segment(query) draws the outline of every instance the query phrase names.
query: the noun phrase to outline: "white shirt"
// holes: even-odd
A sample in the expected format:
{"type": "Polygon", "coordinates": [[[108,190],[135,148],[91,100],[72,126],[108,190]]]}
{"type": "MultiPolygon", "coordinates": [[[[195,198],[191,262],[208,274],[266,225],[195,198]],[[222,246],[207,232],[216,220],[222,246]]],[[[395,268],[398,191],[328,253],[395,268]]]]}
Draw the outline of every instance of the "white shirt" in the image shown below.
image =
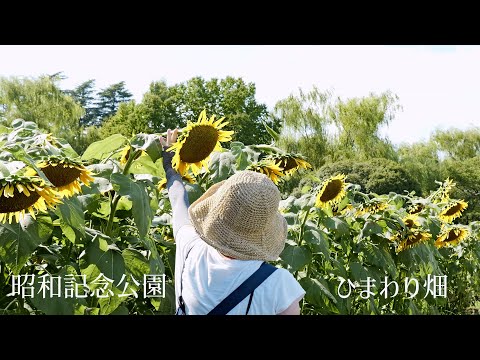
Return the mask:
{"type": "MultiPolygon", "coordinates": [[[[205,315],[223,300],[260,267],[263,261],[255,260],[239,260],[226,258],[214,248],[202,240],[192,225],[183,225],[178,231],[176,237],[175,286],[177,309],[179,305],[178,300],[181,288],[180,282],[183,278],[182,296],[184,300],[187,314],[192,315],[205,315]],[[188,252],[188,258],[184,260],[188,252]]],[[[306,293],[290,272],[285,269],[278,268],[261,284],[255,289],[248,315],[273,315],[283,312],[295,301],[299,301],[306,293]]],[[[227,314],[231,315],[245,315],[250,295],[248,296],[227,314]]]]}

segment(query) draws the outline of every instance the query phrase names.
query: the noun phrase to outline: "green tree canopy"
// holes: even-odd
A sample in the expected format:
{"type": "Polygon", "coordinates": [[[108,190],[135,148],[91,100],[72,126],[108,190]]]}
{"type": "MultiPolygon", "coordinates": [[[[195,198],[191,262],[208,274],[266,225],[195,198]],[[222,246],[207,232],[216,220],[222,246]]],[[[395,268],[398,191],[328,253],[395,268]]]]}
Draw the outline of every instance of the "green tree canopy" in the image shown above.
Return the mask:
{"type": "Polygon", "coordinates": [[[437,145],[438,149],[446,154],[446,156],[454,160],[458,160],[460,161],[475,157],[480,155],[480,128],[474,126],[474,128],[463,130],[453,128],[448,130],[437,130],[430,139],[437,145]]]}
{"type": "MultiPolygon", "coordinates": [[[[165,81],[152,82],[148,92],[144,94],[142,102],[135,106],[139,107],[134,112],[138,114],[130,118],[133,122],[137,115],[141,113],[142,119],[138,118],[139,124],[135,125],[121,126],[122,131],[129,131],[134,128],[138,131],[149,133],[165,131],[169,128],[182,127],[186,126],[188,120],[196,121],[202,110],[206,109],[208,116],[215,115],[217,119],[224,116],[229,123],[228,127],[235,129],[234,140],[247,144],[269,143],[271,139],[264,126],[263,122],[278,130],[278,123],[268,117],[266,105],[257,103],[255,99],[255,85],[251,83],[246,83],[240,78],[228,77],[220,80],[215,78],[207,81],[200,77],[195,77],[184,83],[168,86],[165,81]]],[[[106,135],[119,130],[113,124],[118,122],[118,117],[108,122],[102,132],[106,135]]],[[[134,108],[129,108],[132,112],[134,108]]]]}
{"type": "Polygon", "coordinates": [[[0,118],[2,122],[8,125],[13,120],[17,118],[21,118],[27,121],[35,122],[40,128],[57,136],[66,139],[77,150],[76,145],[82,135],[79,120],[84,115],[84,111],[80,105],[71,97],[62,92],[57,83],[62,77],[58,74],[50,76],[41,76],[37,78],[19,78],[21,77],[0,78],[0,118]]]}
{"type": "Polygon", "coordinates": [[[395,111],[400,108],[397,104],[398,96],[397,96],[388,91],[378,95],[371,93],[366,97],[349,99],[345,102],[338,98],[336,102],[330,109],[330,115],[336,127],[336,141],[338,150],[335,153],[338,158],[353,158],[368,159],[381,157],[391,159],[395,159],[395,152],[389,140],[380,137],[379,132],[381,126],[388,125],[395,115],[395,111]]]}
{"type": "Polygon", "coordinates": [[[121,82],[113,84],[97,93],[98,100],[97,101],[97,117],[95,125],[99,125],[108,118],[115,114],[121,102],[127,102],[131,99],[132,95],[125,87],[125,82],[121,80],[121,82]]]}
{"type": "Polygon", "coordinates": [[[89,126],[93,125],[97,123],[97,119],[98,109],[95,103],[95,80],[90,79],[77,86],[74,90],[68,90],[64,91],[67,95],[71,96],[74,100],[82,106],[85,111],[85,115],[80,118],[80,125],[85,126],[89,126]]]}
{"type": "MultiPolygon", "coordinates": [[[[418,194],[420,191],[420,185],[417,180],[400,165],[394,161],[383,158],[375,158],[363,161],[353,160],[355,159],[344,160],[333,163],[326,164],[316,171],[316,176],[322,180],[341,173],[347,175],[347,182],[357,184],[361,186],[363,192],[381,194],[387,194],[392,191],[403,195],[405,190],[409,192],[414,191],[418,194]]],[[[300,187],[306,184],[309,181],[306,179],[300,182],[300,187]]]]}
{"type": "Polygon", "coordinates": [[[480,156],[476,156],[462,161],[450,159],[444,160],[444,177],[450,177],[456,184],[452,191],[452,198],[462,199],[468,202],[468,207],[463,215],[459,220],[460,222],[467,223],[474,221],[480,221],[480,156]]]}
{"type": "Polygon", "coordinates": [[[431,190],[435,190],[438,186],[434,181],[444,181],[441,166],[441,162],[436,144],[431,141],[426,142],[420,142],[409,145],[410,144],[404,144],[399,147],[397,151],[399,164],[404,167],[407,172],[416,178],[420,185],[422,195],[427,196],[431,190]]]}
{"type": "Polygon", "coordinates": [[[331,93],[327,91],[322,93],[315,85],[311,91],[305,92],[300,88],[298,96],[291,95],[287,98],[276,103],[272,117],[281,123],[281,130],[278,145],[288,151],[302,153],[314,166],[320,166],[324,164],[332,147],[329,139],[328,126],[331,122],[328,116],[331,93]]]}

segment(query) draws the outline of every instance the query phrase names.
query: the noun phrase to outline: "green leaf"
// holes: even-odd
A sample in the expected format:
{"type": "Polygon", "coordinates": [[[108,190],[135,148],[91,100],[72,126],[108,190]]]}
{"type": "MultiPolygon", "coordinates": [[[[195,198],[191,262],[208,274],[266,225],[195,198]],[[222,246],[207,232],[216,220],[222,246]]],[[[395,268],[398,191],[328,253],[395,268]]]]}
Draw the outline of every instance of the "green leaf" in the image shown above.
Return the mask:
{"type": "Polygon", "coordinates": [[[213,182],[216,183],[226,179],[230,176],[234,174],[236,162],[235,156],[230,152],[213,152],[208,165],[210,176],[213,182]]]}
{"type": "MultiPolygon", "coordinates": [[[[110,284],[108,288],[113,292],[113,295],[109,293],[109,296],[98,298],[98,302],[100,306],[100,315],[105,315],[112,314],[123,302],[134,296],[118,296],[123,293],[118,288],[110,284]]],[[[130,281],[125,280],[120,286],[124,287],[127,281],[128,281],[130,285],[130,281]]],[[[131,292],[127,287],[126,294],[130,294],[131,292]]]]}
{"type": "Polygon", "coordinates": [[[161,275],[165,273],[165,269],[164,264],[159,254],[155,243],[153,239],[148,236],[147,237],[143,239],[143,243],[146,249],[150,251],[150,258],[148,259],[150,264],[150,274],[161,275]]]}
{"type": "Polygon", "coordinates": [[[361,280],[367,280],[368,274],[368,273],[365,267],[361,264],[357,262],[351,262],[350,265],[350,270],[354,280],[361,284],[361,280]]]}
{"type": "Polygon", "coordinates": [[[335,304],[337,303],[337,300],[330,291],[327,282],[323,278],[313,279],[307,278],[303,278],[299,281],[306,292],[305,298],[308,302],[318,306],[324,307],[324,302],[323,297],[327,297],[329,299],[335,304]]]}
{"type": "MultiPolygon", "coordinates": [[[[75,275],[77,274],[74,268],[69,266],[63,268],[56,274],[50,274],[46,273],[42,275],[36,275],[34,285],[34,297],[30,299],[33,305],[39,310],[48,315],[73,315],[78,304],[86,305],[85,298],[76,298],[74,291],[66,296],[65,275],[70,274],[75,275]]],[[[83,294],[83,289],[78,293],[83,294]]]]}
{"type": "Polygon", "coordinates": [[[45,181],[47,185],[52,186],[54,186],[53,185],[45,175],[41,169],[37,167],[36,162],[35,160],[30,157],[20,145],[16,144],[13,145],[5,146],[4,149],[9,151],[16,159],[23,162],[33,168],[41,178],[45,181]]]}
{"type": "Polygon", "coordinates": [[[185,189],[186,189],[189,201],[190,205],[191,204],[195,201],[201,196],[203,195],[203,191],[201,187],[197,184],[193,184],[187,183],[183,185],[185,185],[185,189]]]}
{"type": "Polygon", "coordinates": [[[162,148],[161,144],[159,140],[159,136],[154,134],[147,134],[141,133],[136,135],[134,139],[131,141],[131,145],[133,148],[142,150],[146,152],[153,162],[155,162],[162,157],[162,148]]]}
{"type": "Polygon", "coordinates": [[[266,122],[263,122],[263,124],[266,130],[276,143],[279,139],[279,134],[273,130],[273,129],[266,124],[266,122]]]}
{"type": "Polygon", "coordinates": [[[360,233],[360,238],[364,238],[373,234],[379,234],[383,232],[383,228],[379,225],[377,223],[370,221],[366,221],[363,228],[360,233]]]}
{"type": "Polygon", "coordinates": [[[5,178],[9,176],[10,175],[10,171],[8,169],[4,164],[3,166],[3,162],[0,162],[0,176],[3,178],[5,178]]]}
{"type": "Polygon", "coordinates": [[[129,173],[134,174],[149,174],[160,178],[165,177],[165,173],[163,167],[163,160],[159,159],[154,163],[148,155],[141,155],[138,159],[134,160],[129,170],[129,173]]]}
{"type": "Polygon", "coordinates": [[[382,271],[387,271],[392,277],[396,277],[397,272],[395,263],[392,258],[389,252],[381,244],[377,245],[369,243],[367,243],[362,247],[365,254],[365,263],[373,265],[377,267],[382,271]]]}
{"type": "Polygon", "coordinates": [[[297,214],[292,212],[288,212],[290,213],[284,213],[283,216],[286,220],[288,225],[292,226],[293,225],[296,223],[297,219],[297,214]]]}
{"type": "Polygon", "coordinates": [[[173,315],[175,313],[176,305],[175,290],[173,286],[167,283],[165,286],[165,298],[150,298],[152,305],[154,305],[156,310],[161,314],[173,315]]]}
{"type": "Polygon", "coordinates": [[[18,224],[12,224],[0,223],[0,259],[9,265],[14,274],[18,275],[30,256],[40,244],[48,240],[53,230],[52,220],[49,216],[39,215],[35,221],[30,214],[26,215],[18,224]]]}
{"type": "Polygon", "coordinates": [[[304,240],[311,245],[315,252],[320,252],[324,255],[326,259],[330,258],[329,244],[328,237],[323,231],[311,228],[305,231],[304,234],[304,240]]]}
{"type": "MultiPolygon", "coordinates": [[[[125,275],[125,263],[121,254],[110,246],[108,244],[106,239],[95,236],[93,241],[85,248],[85,263],[88,265],[95,265],[101,273],[102,273],[108,278],[114,280],[115,285],[119,283],[124,273],[125,275]]],[[[93,276],[95,275],[91,272],[95,270],[90,267],[89,274],[93,276]]],[[[84,269],[89,268],[85,264],[81,267],[84,269]]],[[[87,274],[87,273],[88,272],[81,272],[87,274]]]]}
{"type": "Polygon", "coordinates": [[[290,266],[289,270],[294,272],[299,270],[309,263],[312,259],[312,255],[310,251],[307,247],[303,246],[293,246],[286,244],[284,249],[280,255],[280,258],[290,266]]]}
{"type": "Polygon", "coordinates": [[[341,236],[345,235],[349,233],[349,228],[348,224],[344,221],[337,217],[328,217],[322,220],[325,226],[329,229],[334,231],[337,236],[341,236]]]}
{"type": "Polygon", "coordinates": [[[119,134],[115,134],[110,136],[105,139],[92,143],[85,151],[81,158],[83,160],[87,160],[94,159],[101,160],[109,156],[113,152],[121,147],[127,140],[123,135],[119,134]]]}
{"type": "Polygon", "coordinates": [[[64,198],[63,203],[58,205],[55,213],[57,214],[63,223],[74,229],[76,233],[80,234],[82,238],[85,238],[85,220],[82,206],[80,202],[75,196],[71,198],[64,198]]]}
{"type": "Polygon", "coordinates": [[[119,195],[125,196],[133,202],[132,211],[135,223],[136,224],[141,238],[144,238],[148,232],[153,217],[153,213],[150,204],[150,199],[145,186],[142,182],[135,182],[123,174],[116,173],[111,175],[111,181],[119,195]]]}
{"type": "Polygon", "coordinates": [[[137,281],[142,282],[145,274],[150,274],[150,266],[148,261],[139,251],[132,249],[128,249],[123,250],[122,254],[125,264],[126,269],[137,281]]]}

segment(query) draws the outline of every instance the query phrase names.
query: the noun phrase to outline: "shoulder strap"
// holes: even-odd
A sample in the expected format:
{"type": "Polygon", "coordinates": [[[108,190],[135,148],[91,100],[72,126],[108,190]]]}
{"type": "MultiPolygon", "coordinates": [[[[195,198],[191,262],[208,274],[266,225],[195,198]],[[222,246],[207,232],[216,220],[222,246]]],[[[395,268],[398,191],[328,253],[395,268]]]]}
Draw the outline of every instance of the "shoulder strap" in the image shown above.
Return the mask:
{"type": "Polygon", "coordinates": [[[259,269],[258,269],[237,288],[213,309],[207,315],[225,315],[250,294],[269,276],[278,268],[265,262],[263,262],[259,269]]]}

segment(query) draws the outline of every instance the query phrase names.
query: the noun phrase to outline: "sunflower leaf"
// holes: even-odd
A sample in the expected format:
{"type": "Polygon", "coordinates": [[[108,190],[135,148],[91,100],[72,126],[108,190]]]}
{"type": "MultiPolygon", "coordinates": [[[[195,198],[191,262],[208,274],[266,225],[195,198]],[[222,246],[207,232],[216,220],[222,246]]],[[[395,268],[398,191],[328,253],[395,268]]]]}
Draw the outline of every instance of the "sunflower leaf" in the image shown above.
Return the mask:
{"type": "Polygon", "coordinates": [[[293,246],[286,244],[284,249],[280,255],[280,257],[283,261],[289,265],[289,270],[292,272],[298,271],[310,262],[312,258],[312,254],[308,247],[304,246],[293,246]]]}
{"type": "Polygon", "coordinates": [[[39,245],[48,240],[53,230],[52,220],[49,216],[37,215],[36,221],[27,213],[24,218],[18,224],[12,224],[0,223],[0,259],[9,265],[14,274],[18,275],[28,259],[39,245]]]}
{"type": "Polygon", "coordinates": [[[263,122],[263,124],[266,130],[273,139],[274,141],[278,141],[280,136],[277,132],[267,125],[266,122],[263,122]]]}
{"type": "Polygon", "coordinates": [[[101,160],[107,157],[116,150],[120,148],[127,140],[123,135],[119,134],[115,134],[110,136],[105,139],[92,143],[85,151],[81,158],[83,160],[89,160],[94,159],[101,160]]]}
{"type": "Polygon", "coordinates": [[[318,306],[323,306],[324,302],[323,297],[326,297],[336,304],[337,300],[330,291],[328,287],[328,283],[322,278],[315,279],[305,278],[300,279],[300,283],[306,292],[305,297],[306,300],[311,303],[318,306]]]}
{"type": "Polygon", "coordinates": [[[226,179],[233,174],[235,169],[236,159],[234,155],[230,152],[213,152],[208,166],[211,179],[216,183],[226,179]]]}
{"type": "Polygon", "coordinates": [[[158,135],[141,133],[136,135],[134,139],[131,141],[131,145],[133,148],[145,151],[149,156],[153,162],[155,162],[162,157],[162,147],[158,135]]]}
{"type": "Polygon", "coordinates": [[[32,167],[37,173],[45,182],[48,186],[52,186],[53,188],[53,185],[45,175],[41,169],[36,166],[36,162],[30,157],[20,145],[16,144],[12,145],[5,146],[5,149],[9,151],[12,155],[16,159],[25,163],[32,167]]]}
{"type": "Polygon", "coordinates": [[[120,195],[125,196],[131,200],[133,204],[132,207],[132,211],[135,223],[136,224],[141,238],[145,237],[150,227],[153,216],[152,210],[150,206],[150,198],[143,183],[139,181],[135,182],[123,174],[115,173],[111,175],[111,181],[115,189],[120,195]]]}
{"type": "Polygon", "coordinates": [[[326,259],[330,258],[329,244],[328,240],[328,236],[321,230],[310,228],[305,231],[304,236],[304,240],[312,246],[314,252],[319,252],[324,255],[326,259]]]}
{"type": "Polygon", "coordinates": [[[85,249],[84,263],[81,265],[82,273],[87,275],[87,282],[91,282],[101,273],[109,279],[113,280],[115,285],[119,283],[125,273],[125,263],[123,258],[119,252],[109,248],[106,240],[96,235],[93,240],[85,249]],[[98,274],[96,270],[90,265],[94,265],[98,270],[98,274]]]}
{"type": "MultiPolygon", "coordinates": [[[[56,211],[57,216],[59,216],[64,224],[72,228],[81,238],[85,238],[85,220],[82,205],[76,197],[68,198],[63,198],[63,203],[58,205],[56,211]]],[[[72,239],[68,236],[69,240],[72,239]]]]}

